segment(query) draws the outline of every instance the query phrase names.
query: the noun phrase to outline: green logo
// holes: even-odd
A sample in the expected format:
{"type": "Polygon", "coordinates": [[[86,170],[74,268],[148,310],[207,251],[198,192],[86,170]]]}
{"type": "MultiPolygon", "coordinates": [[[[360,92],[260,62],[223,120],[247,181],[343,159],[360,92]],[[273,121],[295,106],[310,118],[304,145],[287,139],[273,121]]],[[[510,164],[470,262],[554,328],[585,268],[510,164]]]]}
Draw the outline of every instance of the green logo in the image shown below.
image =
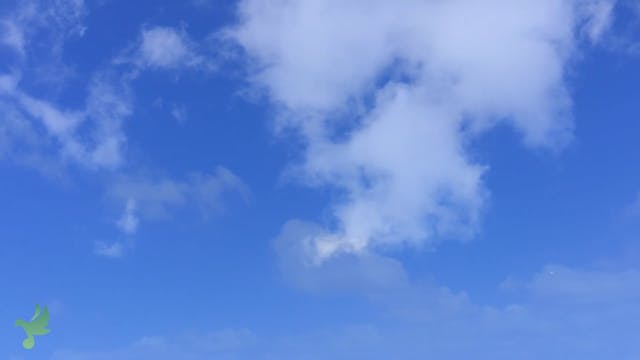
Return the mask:
{"type": "Polygon", "coordinates": [[[34,336],[49,334],[50,330],[45,328],[48,326],[50,316],[48,310],[46,306],[44,307],[44,311],[41,312],[40,306],[36,304],[36,309],[35,313],[29,322],[20,319],[15,321],[15,326],[22,327],[27,337],[22,343],[23,348],[28,350],[33,348],[35,344],[34,336]]]}

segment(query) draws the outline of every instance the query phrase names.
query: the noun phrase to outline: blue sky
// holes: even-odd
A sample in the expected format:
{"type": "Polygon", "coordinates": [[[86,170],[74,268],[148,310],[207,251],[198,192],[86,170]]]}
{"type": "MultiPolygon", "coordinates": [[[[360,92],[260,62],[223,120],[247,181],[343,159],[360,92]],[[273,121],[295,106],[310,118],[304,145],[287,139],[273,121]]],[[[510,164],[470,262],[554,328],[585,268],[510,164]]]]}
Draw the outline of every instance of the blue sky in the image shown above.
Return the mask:
{"type": "Polygon", "coordinates": [[[410,1],[263,0],[158,2],[144,1],[23,0],[0,3],[0,240],[0,358],[65,360],[140,359],[634,359],[640,356],[640,173],[636,168],[640,132],[638,90],[640,5],[626,0],[410,1]],[[51,334],[37,338],[34,350],[21,349],[23,335],[13,322],[30,317],[36,303],[49,305],[51,334]]]}

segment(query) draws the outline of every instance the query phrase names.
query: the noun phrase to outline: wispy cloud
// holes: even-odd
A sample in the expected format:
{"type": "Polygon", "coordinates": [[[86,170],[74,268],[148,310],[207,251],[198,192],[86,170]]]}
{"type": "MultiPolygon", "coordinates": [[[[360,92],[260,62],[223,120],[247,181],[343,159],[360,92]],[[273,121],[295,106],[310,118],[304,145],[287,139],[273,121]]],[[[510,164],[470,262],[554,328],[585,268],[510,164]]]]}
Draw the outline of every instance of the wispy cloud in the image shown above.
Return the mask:
{"type": "MultiPolygon", "coordinates": [[[[198,47],[184,31],[166,27],[151,27],[143,29],[135,46],[125,51],[115,62],[125,64],[125,68],[116,66],[111,62],[94,72],[86,90],[84,107],[70,108],[57,99],[41,95],[34,95],[28,83],[23,85],[23,78],[31,79],[34,69],[51,66],[44,76],[34,78],[59,78],[72,64],[55,64],[61,56],[66,41],[72,36],[82,36],[85,28],[83,22],[87,12],[83,0],[57,0],[52,3],[42,1],[30,0],[18,4],[11,14],[0,18],[0,42],[12,48],[19,56],[11,68],[16,70],[9,73],[0,73],[0,104],[12,117],[11,123],[3,125],[1,136],[6,139],[1,146],[2,156],[37,167],[50,167],[52,163],[75,164],[91,169],[118,170],[125,161],[126,136],[123,130],[123,121],[132,115],[134,110],[133,95],[130,85],[139,71],[155,69],[175,70],[183,68],[209,69],[211,64],[207,57],[198,53],[198,47]],[[42,59],[39,52],[46,47],[49,51],[46,58],[42,59]]],[[[180,121],[184,121],[187,111],[181,107],[173,107],[170,113],[180,121]]]]}
{"type": "Polygon", "coordinates": [[[440,359],[455,359],[476,357],[491,359],[564,359],[567,353],[584,359],[599,359],[615,353],[617,358],[629,358],[639,354],[633,317],[640,313],[639,300],[640,273],[634,268],[615,270],[576,268],[550,264],[522,280],[507,279],[501,284],[500,305],[481,304],[464,292],[456,292],[431,280],[411,278],[398,260],[375,254],[337,254],[316,265],[306,261],[304,240],[324,231],[319,225],[292,220],[273,242],[283,275],[289,283],[305,291],[343,294],[347,292],[362,296],[378,309],[378,317],[372,317],[354,333],[353,327],[300,334],[279,347],[278,358],[289,359],[299,352],[316,354],[316,359],[349,357],[357,359],[385,359],[389,358],[418,359],[429,357],[440,359]]]}
{"type": "MultiPolygon", "coordinates": [[[[0,108],[6,120],[0,121],[0,157],[5,160],[33,167],[47,174],[62,175],[69,166],[105,173],[107,179],[121,179],[115,184],[109,185],[123,212],[113,223],[126,236],[129,243],[143,221],[169,215],[178,209],[190,206],[197,207],[204,216],[222,211],[227,194],[236,193],[245,198],[249,193],[242,180],[226,169],[220,167],[211,174],[193,173],[186,180],[150,179],[124,175],[136,172],[126,156],[127,136],[125,132],[125,121],[134,115],[134,102],[133,83],[141,72],[157,70],[174,71],[185,69],[208,71],[214,67],[211,59],[183,29],[158,26],[144,26],[131,45],[101,64],[90,72],[86,87],[73,92],[84,98],[84,103],[71,105],[64,96],[52,96],[50,92],[34,90],[33,82],[43,77],[34,73],[37,69],[46,68],[45,77],[61,78],[74,64],[61,61],[67,40],[84,35],[87,10],[82,0],[55,0],[51,2],[36,0],[17,2],[9,14],[0,15],[0,46],[8,47],[15,56],[6,60],[12,72],[0,73],[0,108]],[[47,56],[41,56],[44,48],[47,56]]],[[[95,243],[94,254],[117,259],[124,256],[129,246],[120,241],[95,243]]],[[[187,111],[185,106],[173,104],[168,112],[182,124],[186,119],[187,111]]]]}
{"type": "Polygon", "coordinates": [[[559,149],[572,138],[571,100],[565,81],[565,71],[585,32],[591,40],[597,40],[608,22],[610,1],[471,1],[428,2],[424,1],[393,2],[383,1],[289,1],[243,0],[238,4],[240,22],[222,33],[244,50],[249,60],[249,80],[254,87],[262,90],[280,111],[277,128],[293,128],[303,137],[307,146],[303,161],[290,172],[306,183],[338,188],[344,200],[332,205],[335,226],[312,240],[316,259],[322,259],[339,252],[363,252],[373,247],[403,244],[419,245],[449,236],[466,238],[477,230],[487,192],[482,179],[489,166],[474,161],[469,144],[480,134],[499,123],[506,123],[518,130],[527,146],[559,149]]]}
{"type": "Polygon", "coordinates": [[[3,44],[8,46],[21,55],[24,55],[26,43],[25,36],[21,27],[14,22],[4,19],[0,23],[1,28],[2,26],[2,36],[0,39],[3,44]]]}
{"type": "Polygon", "coordinates": [[[171,106],[171,110],[170,112],[172,116],[177,122],[181,124],[185,124],[187,120],[188,115],[186,107],[182,105],[178,105],[174,104],[171,106]]]}
{"type": "Polygon", "coordinates": [[[126,201],[125,209],[123,213],[116,223],[120,230],[127,234],[131,234],[135,233],[138,227],[139,220],[136,211],[136,204],[135,199],[131,198],[126,201]]]}
{"type": "MultiPolygon", "coordinates": [[[[308,277],[305,281],[314,283],[314,290],[343,291],[343,284],[368,296],[372,305],[380,310],[377,315],[368,317],[365,321],[313,328],[291,333],[258,332],[247,330],[230,330],[199,333],[193,337],[167,336],[144,337],[117,350],[87,351],[59,351],[52,359],[95,360],[116,358],[120,359],[155,360],[180,358],[198,360],[215,359],[298,359],[302,357],[315,360],[332,359],[380,360],[393,358],[412,360],[431,358],[447,360],[474,358],[498,360],[566,359],[568,355],[585,360],[609,358],[631,359],[640,354],[637,338],[638,296],[638,270],[618,271],[588,270],[549,265],[510,290],[519,293],[519,301],[500,306],[475,303],[466,295],[432,283],[409,280],[401,266],[393,260],[361,261],[361,257],[348,256],[350,260],[336,261],[337,256],[323,262],[324,272],[315,272],[314,267],[293,276],[308,277]],[[385,283],[380,275],[390,271],[395,281],[385,283]]],[[[291,236],[298,226],[310,226],[297,222],[283,236],[291,236]]]]}
{"type": "Polygon", "coordinates": [[[10,60],[12,72],[0,73],[0,100],[3,106],[11,115],[10,124],[4,127],[5,137],[12,137],[4,145],[4,156],[18,162],[37,167],[49,168],[73,163],[89,169],[116,169],[122,164],[125,139],[121,123],[132,114],[132,100],[126,79],[106,69],[94,73],[88,82],[83,106],[70,108],[54,97],[47,96],[48,92],[39,91],[34,95],[32,79],[54,79],[61,80],[72,65],[61,61],[65,42],[71,37],[81,37],[85,31],[84,20],[87,11],[82,0],[56,0],[52,2],[29,0],[17,4],[15,9],[0,20],[3,42],[20,55],[18,59],[10,60]],[[46,58],[40,53],[46,48],[46,58]]]}
{"type": "MultiPolygon", "coordinates": [[[[122,155],[125,138],[122,128],[122,123],[132,112],[129,94],[126,84],[117,84],[115,80],[106,75],[96,76],[90,83],[84,108],[71,110],[65,109],[49,101],[37,98],[28,94],[19,88],[19,78],[17,74],[8,75],[0,75],[0,96],[7,107],[14,109],[12,137],[11,144],[34,145],[48,144],[46,148],[39,146],[29,146],[34,155],[43,155],[39,153],[45,151],[47,155],[56,154],[59,161],[75,163],[90,169],[117,168],[123,161],[122,155]],[[39,141],[32,141],[37,136],[44,138],[39,141]]],[[[10,153],[12,148],[5,151],[10,153]]]]}
{"type": "Polygon", "coordinates": [[[144,336],[129,345],[116,349],[97,351],[60,350],[53,355],[52,360],[87,360],[112,359],[133,360],[152,359],[156,360],[167,359],[208,359],[212,358],[221,359],[237,359],[238,354],[245,353],[255,345],[257,340],[253,333],[245,329],[225,329],[227,330],[212,331],[204,333],[190,334],[185,334],[177,336],[144,336]]]}
{"type": "Polygon", "coordinates": [[[123,257],[125,253],[125,246],[120,242],[116,242],[108,243],[99,241],[95,243],[94,254],[108,258],[114,259],[118,259],[123,257]]]}
{"type": "Polygon", "coordinates": [[[640,299],[640,271],[632,269],[616,271],[579,270],[557,265],[548,265],[527,282],[521,283],[512,280],[505,282],[504,287],[512,290],[516,289],[527,291],[539,301],[556,303],[589,304],[632,303],[638,303],[640,299]]]}
{"type": "Polygon", "coordinates": [[[122,258],[134,244],[134,237],[142,223],[152,221],[170,220],[175,214],[185,210],[196,209],[205,219],[211,216],[218,215],[224,211],[229,201],[236,197],[247,202],[250,193],[248,188],[240,178],[224,167],[217,167],[212,173],[193,172],[184,179],[175,179],[167,177],[137,176],[131,176],[121,175],[116,181],[112,182],[109,191],[110,198],[122,207],[123,211],[114,223],[123,234],[127,235],[126,241],[100,242],[95,243],[94,254],[110,258],[122,258]]]}
{"type": "Polygon", "coordinates": [[[203,216],[207,216],[221,212],[225,207],[225,199],[230,195],[239,196],[242,200],[247,200],[249,193],[248,188],[240,178],[224,167],[218,167],[211,173],[192,173],[185,179],[180,180],[164,177],[136,176],[138,177],[124,176],[114,183],[110,191],[110,196],[117,201],[126,205],[125,211],[118,223],[121,229],[132,234],[137,229],[138,219],[156,220],[169,218],[174,212],[186,207],[194,207],[200,210],[203,216]],[[122,226],[132,224],[136,226],[122,226]]]}
{"type": "Polygon", "coordinates": [[[407,286],[409,279],[401,263],[396,260],[371,253],[361,254],[341,254],[333,256],[320,263],[309,261],[314,255],[313,239],[323,234],[327,231],[317,224],[297,220],[293,220],[286,223],[279,235],[273,243],[281,273],[288,282],[295,287],[312,292],[325,292],[329,291],[354,292],[359,294],[368,293],[393,291],[407,286]]]}
{"type": "Polygon", "coordinates": [[[85,30],[83,22],[86,13],[86,9],[83,0],[56,0],[52,1],[32,0],[25,0],[20,2],[15,10],[0,19],[0,43],[10,47],[21,56],[27,56],[29,47],[33,45],[34,35],[41,35],[48,44],[51,56],[60,56],[65,39],[71,36],[82,36],[85,30]]]}
{"type": "Polygon", "coordinates": [[[607,0],[600,0],[598,1],[586,1],[583,8],[585,21],[586,21],[583,30],[592,42],[598,42],[610,27],[613,20],[613,12],[616,2],[607,0]]]}

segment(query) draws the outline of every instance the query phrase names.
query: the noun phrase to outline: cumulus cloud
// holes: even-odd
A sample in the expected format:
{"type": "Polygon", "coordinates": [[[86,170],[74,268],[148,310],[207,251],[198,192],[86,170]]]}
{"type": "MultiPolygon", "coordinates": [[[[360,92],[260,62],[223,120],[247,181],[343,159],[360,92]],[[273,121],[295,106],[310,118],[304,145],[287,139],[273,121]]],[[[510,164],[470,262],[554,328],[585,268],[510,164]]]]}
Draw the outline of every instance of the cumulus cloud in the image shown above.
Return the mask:
{"type": "Polygon", "coordinates": [[[225,199],[230,195],[236,195],[245,200],[249,197],[249,190],[241,179],[224,167],[218,167],[211,173],[192,173],[186,179],[180,180],[164,177],[136,176],[124,176],[114,183],[110,191],[110,197],[125,205],[125,211],[118,223],[121,229],[132,234],[137,228],[139,219],[156,220],[170,217],[172,213],[187,206],[196,206],[205,217],[223,211],[225,207],[225,199]]]}
{"type": "Polygon", "coordinates": [[[264,92],[280,111],[276,128],[292,128],[302,136],[306,144],[303,160],[290,171],[307,184],[335,187],[343,198],[332,206],[334,220],[328,231],[313,238],[315,258],[321,260],[340,252],[362,253],[369,248],[402,244],[424,245],[445,237],[468,237],[476,231],[487,193],[482,181],[488,167],[473,160],[469,143],[479,135],[501,122],[513,125],[528,146],[555,149],[562,148],[572,137],[571,101],[565,78],[567,65],[585,37],[595,42],[605,29],[611,15],[612,1],[588,0],[479,1],[475,0],[435,1],[416,0],[399,2],[381,1],[243,0],[238,5],[239,23],[223,32],[226,37],[241,47],[248,59],[248,77],[251,84],[264,92]]]}

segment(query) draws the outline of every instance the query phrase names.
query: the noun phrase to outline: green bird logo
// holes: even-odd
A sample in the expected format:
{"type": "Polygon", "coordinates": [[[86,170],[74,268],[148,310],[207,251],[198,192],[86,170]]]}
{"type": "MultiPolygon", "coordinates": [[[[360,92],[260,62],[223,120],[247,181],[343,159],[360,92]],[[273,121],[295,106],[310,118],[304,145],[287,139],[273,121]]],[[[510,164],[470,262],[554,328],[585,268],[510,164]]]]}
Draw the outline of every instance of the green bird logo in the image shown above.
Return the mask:
{"type": "Polygon", "coordinates": [[[24,321],[19,319],[15,321],[15,326],[22,327],[25,332],[27,337],[22,343],[23,348],[28,350],[33,348],[35,344],[34,336],[49,334],[50,330],[46,328],[48,325],[50,316],[48,310],[46,306],[44,307],[44,311],[41,312],[40,306],[36,304],[36,309],[35,313],[29,322],[24,321]]]}

